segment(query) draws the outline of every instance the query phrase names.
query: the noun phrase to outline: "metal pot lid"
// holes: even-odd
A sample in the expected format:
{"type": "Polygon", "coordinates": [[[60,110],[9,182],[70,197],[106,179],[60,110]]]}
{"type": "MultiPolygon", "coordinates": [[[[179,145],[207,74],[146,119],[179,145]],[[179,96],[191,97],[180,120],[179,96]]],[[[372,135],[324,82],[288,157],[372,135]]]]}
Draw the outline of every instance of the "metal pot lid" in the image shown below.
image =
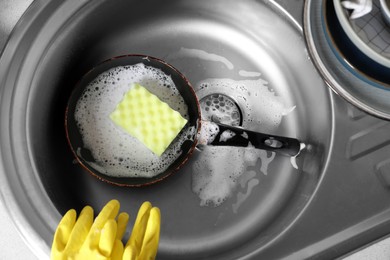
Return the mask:
{"type": "Polygon", "coordinates": [[[305,2],[304,11],[304,30],[309,52],[315,65],[331,89],[346,100],[357,107],[370,114],[383,119],[390,120],[390,89],[388,85],[390,81],[390,73],[389,69],[369,60],[362,52],[357,51],[342,30],[336,16],[332,0],[317,1],[309,0],[305,2]],[[336,41],[344,41],[343,44],[336,45],[336,41]],[[336,37],[343,37],[342,40],[336,37]]]}

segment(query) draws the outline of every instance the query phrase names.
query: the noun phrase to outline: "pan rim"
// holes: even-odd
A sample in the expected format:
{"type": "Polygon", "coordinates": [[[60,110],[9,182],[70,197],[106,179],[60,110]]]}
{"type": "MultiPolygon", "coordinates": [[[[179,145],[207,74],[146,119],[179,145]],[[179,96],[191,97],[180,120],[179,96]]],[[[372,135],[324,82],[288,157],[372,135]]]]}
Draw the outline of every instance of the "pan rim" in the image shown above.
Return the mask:
{"type": "MultiPolygon", "coordinates": [[[[173,174],[178,172],[185,164],[191,156],[198,142],[197,137],[201,130],[200,109],[199,101],[195,93],[194,89],[189,81],[180,71],[170,64],[161,59],[149,55],[139,54],[123,54],[105,60],[96,65],[83,75],[76,84],[71,94],[65,110],[65,133],[68,144],[75,158],[78,162],[88,173],[102,181],[112,185],[123,187],[142,187],[155,184],[163,180],[173,174]],[[88,162],[78,156],[78,155],[69,134],[69,110],[75,110],[70,104],[76,102],[72,102],[73,96],[86,87],[88,83],[86,84],[81,84],[92,75],[96,74],[96,70],[98,70],[98,75],[103,72],[100,71],[100,67],[108,64],[112,61],[119,61],[123,59],[131,59],[133,58],[138,59],[147,63],[146,66],[153,66],[148,63],[152,61],[158,63],[174,72],[176,77],[182,82],[174,82],[177,83],[182,83],[187,92],[191,94],[193,100],[195,101],[196,105],[195,109],[197,113],[197,118],[190,119],[190,121],[196,121],[196,130],[192,137],[194,140],[187,140],[193,142],[187,151],[184,151],[185,156],[180,159],[181,155],[171,165],[177,165],[172,168],[170,167],[166,170],[150,178],[115,177],[99,173],[92,168],[94,167],[88,165],[88,162]]],[[[105,71],[109,70],[118,66],[134,65],[133,64],[124,64],[112,66],[108,66],[105,71]]]]}

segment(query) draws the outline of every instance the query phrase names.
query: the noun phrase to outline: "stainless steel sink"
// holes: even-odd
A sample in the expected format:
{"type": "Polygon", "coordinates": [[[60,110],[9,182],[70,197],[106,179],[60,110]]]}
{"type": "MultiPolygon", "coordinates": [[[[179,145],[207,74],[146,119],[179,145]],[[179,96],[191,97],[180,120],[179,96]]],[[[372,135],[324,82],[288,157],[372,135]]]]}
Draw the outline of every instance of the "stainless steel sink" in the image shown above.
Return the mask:
{"type": "MultiPolygon", "coordinates": [[[[57,3],[48,1],[34,2],[17,25],[0,60],[0,138],[0,152],[3,168],[0,177],[4,202],[22,235],[40,257],[48,254],[53,233],[61,215],[69,208],[79,209],[87,203],[98,209],[111,198],[119,198],[124,210],[134,214],[143,200],[150,200],[162,209],[163,226],[158,259],[280,259],[333,258],[341,256],[389,233],[390,227],[389,191],[385,180],[390,138],[386,133],[390,124],[358,111],[331,92],[315,69],[306,50],[301,26],[302,2],[280,1],[177,1],[168,3],[157,1],[86,1],[57,3]],[[103,183],[88,175],[74,160],[65,139],[63,121],[64,109],[72,88],[80,77],[95,64],[105,59],[127,53],[142,53],[165,59],[185,74],[202,95],[201,83],[217,79],[242,84],[253,79],[239,71],[254,72],[287,106],[296,108],[289,114],[284,116],[277,128],[267,127],[267,123],[258,125],[249,120],[245,123],[248,128],[261,127],[276,134],[297,136],[310,147],[297,160],[298,169],[294,168],[289,159],[284,157],[273,157],[266,172],[260,168],[272,154],[261,155],[255,165],[243,165],[245,172],[255,169],[255,178],[259,184],[248,193],[248,182],[219,207],[202,207],[191,186],[193,166],[202,154],[197,154],[182,171],[162,183],[143,189],[119,188],[103,183]],[[248,194],[247,198],[235,211],[239,192],[248,194]]],[[[251,117],[263,119],[262,113],[257,111],[251,117]]],[[[214,84],[210,91],[220,93],[221,89],[214,84]]],[[[241,165],[242,161],[236,158],[231,165],[241,165]]],[[[248,114],[251,108],[240,107],[248,114]]]]}

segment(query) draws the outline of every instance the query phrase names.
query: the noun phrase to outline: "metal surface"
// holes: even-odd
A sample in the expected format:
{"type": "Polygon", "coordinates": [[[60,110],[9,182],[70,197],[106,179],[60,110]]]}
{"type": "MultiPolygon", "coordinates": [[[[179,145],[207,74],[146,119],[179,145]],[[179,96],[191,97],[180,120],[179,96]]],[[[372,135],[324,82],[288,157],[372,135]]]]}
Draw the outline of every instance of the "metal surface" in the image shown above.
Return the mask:
{"type": "MultiPolygon", "coordinates": [[[[328,24],[326,23],[327,19],[327,14],[333,12],[332,7],[332,1],[306,1],[304,22],[305,24],[305,34],[310,53],[313,57],[313,61],[331,88],[337,93],[351,103],[361,109],[375,116],[386,119],[390,119],[390,104],[388,101],[390,98],[390,92],[386,86],[381,82],[372,80],[362,75],[354,69],[353,65],[349,64],[334,44],[327,28],[328,24]]],[[[388,71],[383,71],[386,76],[388,79],[388,71]]]]}
{"type": "Polygon", "coordinates": [[[214,122],[221,123],[233,126],[242,126],[242,118],[243,118],[241,110],[238,104],[232,98],[220,93],[213,93],[201,98],[199,102],[200,102],[200,106],[203,119],[214,122]]]}
{"type": "MultiPolygon", "coordinates": [[[[251,131],[240,127],[202,120],[199,101],[191,84],[179,71],[164,61],[150,56],[129,54],[111,58],[90,69],[78,82],[71,94],[65,110],[65,129],[68,142],[75,157],[82,167],[94,176],[103,181],[116,185],[134,187],[157,183],[175,172],[179,171],[188,160],[200,139],[200,143],[215,146],[247,147],[250,145],[254,148],[274,152],[288,156],[297,156],[301,150],[301,143],[296,139],[251,131]],[[155,176],[149,178],[133,177],[122,177],[134,175],[140,169],[133,164],[140,165],[139,161],[135,160],[131,163],[125,161],[139,151],[131,147],[124,152],[128,158],[115,163],[128,164],[121,177],[113,176],[109,167],[98,162],[94,156],[93,147],[84,143],[84,138],[80,124],[75,115],[76,108],[80,99],[84,96],[91,95],[86,90],[91,83],[97,80],[100,75],[118,67],[136,65],[140,64],[160,70],[171,78],[174,85],[186,106],[185,116],[188,116],[188,122],[174,143],[179,149],[179,153],[171,155],[174,159],[167,167],[159,167],[155,176]],[[218,132],[214,131],[214,136],[211,140],[208,127],[219,128],[218,132]],[[233,135],[227,138],[226,134],[233,135]],[[190,128],[194,129],[188,132],[190,128]]],[[[157,85],[154,78],[143,75],[142,82],[137,82],[152,92],[171,107],[176,106],[169,98],[175,93],[168,88],[168,98],[161,95],[162,86],[157,85]]],[[[109,116],[96,113],[96,104],[92,104],[83,108],[91,119],[92,125],[84,135],[93,134],[100,131],[101,126],[98,122],[98,118],[109,116]]],[[[156,166],[149,161],[141,166],[145,167],[147,172],[151,172],[156,166]]],[[[230,110],[230,107],[225,107],[225,103],[214,100],[216,102],[223,107],[230,110]]],[[[126,85],[130,86],[136,82],[126,82],[126,85]]],[[[111,148],[105,147],[105,150],[112,151],[111,148]]],[[[119,85],[116,83],[108,89],[119,85]]],[[[248,91],[244,97],[251,94],[248,91]]],[[[120,156],[125,157],[122,152],[120,156]]],[[[105,83],[109,80],[105,78],[105,83]]],[[[237,160],[237,164],[242,163],[237,160]]],[[[254,115],[259,117],[262,115],[254,115]]]]}
{"type": "MultiPolygon", "coordinates": [[[[350,106],[340,98],[332,94],[334,113],[333,128],[336,134],[328,167],[313,196],[307,197],[310,192],[300,191],[305,201],[311,201],[290,225],[281,219],[275,220],[288,226],[286,230],[265,246],[246,258],[253,259],[263,258],[268,259],[333,259],[378,239],[390,232],[390,198],[386,170],[389,165],[388,156],[390,152],[388,131],[389,123],[371,117],[350,106]]],[[[60,217],[53,205],[56,200],[63,200],[62,211],[68,206],[83,205],[90,202],[91,198],[98,198],[110,188],[96,183],[93,178],[78,179],[80,173],[72,172],[68,164],[60,166],[66,166],[69,174],[68,180],[61,174],[57,175],[57,170],[47,169],[46,174],[58,179],[56,184],[46,190],[42,185],[42,179],[37,173],[37,168],[18,167],[23,174],[16,175],[1,170],[1,189],[2,197],[13,220],[25,239],[40,259],[47,258],[52,232],[60,217]],[[55,194],[54,198],[47,199],[46,193],[55,194]],[[77,197],[82,191],[89,197],[77,197]],[[64,189],[55,190],[63,185],[64,189]]],[[[57,4],[40,1],[29,9],[17,26],[2,58],[1,65],[14,59],[23,59],[37,33],[52,14],[62,15],[69,14],[62,9],[57,11],[57,4]],[[40,12],[40,19],[32,23],[40,12]],[[27,28],[33,29],[26,37],[27,28]],[[28,42],[19,47],[23,39],[28,42]]],[[[197,198],[188,201],[171,191],[166,186],[164,191],[173,195],[169,198],[172,214],[183,213],[186,203],[198,203],[197,198]]],[[[302,14],[302,2],[286,0],[280,2],[299,22],[302,14]]],[[[126,194],[126,200],[130,200],[126,210],[133,210],[137,207],[134,195],[120,189],[114,192],[126,194]]],[[[199,217],[193,216],[182,220],[182,216],[175,221],[189,226],[194,225],[199,217]]],[[[8,122],[1,121],[1,137],[9,137],[8,122]]],[[[15,77],[18,73],[18,62],[12,62],[13,66],[5,71],[15,77]]],[[[11,89],[15,82],[8,77],[2,82],[1,97],[3,97],[5,81],[11,89]]],[[[250,251],[251,244],[245,244],[238,248],[228,247],[232,250],[250,251]]],[[[2,164],[10,149],[4,152],[3,138],[1,139],[1,156],[2,164]]],[[[305,173],[315,172],[316,164],[308,164],[305,173]]],[[[272,17],[272,28],[288,21],[281,21],[272,17]]],[[[266,241],[273,233],[268,230],[260,234],[266,241]]],[[[48,27],[42,29],[49,39],[49,33],[54,33],[56,28],[47,31],[48,27]]],[[[41,155],[42,160],[50,161],[51,156],[41,155]]],[[[167,229],[174,228],[175,224],[165,223],[167,229]]],[[[65,146],[59,146],[55,153],[60,153],[65,146]]],[[[5,67],[1,66],[1,75],[4,76],[5,67]]],[[[303,174],[304,179],[311,178],[310,174],[303,174]]],[[[145,191],[144,198],[153,197],[145,191]]],[[[53,19],[52,27],[60,24],[53,19]]],[[[10,111],[0,110],[2,116],[10,111]]],[[[179,179],[171,180],[179,185],[179,179]]],[[[70,7],[68,2],[62,8],[70,7]]],[[[4,98],[0,103],[3,109],[4,98]]],[[[211,230],[217,229],[211,224],[211,230]]],[[[69,152],[61,154],[69,156],[69,152]]],[[[207,242],[214,243],[211,238],[207,242]]],[[[199,229],[193,232],[199,234],[199,229]]],[[[46,146],[47,142],[40,145],[46,146]]]]}
{"type": "MultiPolygon", "coordinates": [[[[337,56],[343,65],[348,69],[359,79],[366,82],[370,86],[388,90],[390,86],[389,68],[381,64],[361,50],[354,39],[348,34],[352,34],[357,37],[355,32],[348,32],[345,28],[345,16],[342,20],[338,17],[342,14],[338,14],[343,11],[342,7],[336,8],[335,3],[340,4],[338,1],[324,1],[323,16],[323,22],[322,24],[326,31],[325,36],[335,56],[337,56]]],[[[381,19],[381,16],[374,16],[370,13],[365,16],[368,20],[368,16],[372,16],[371,22],[374,24],[376,23],[372,20],[381,19]]],[[[376,37],[382,40],[377,40],[373,39],[373,42],[384,41],[386,37],[383,35],[377,35],[376,37]]],[[[374,28],[371,24],[366,27],[372,28],[374,33],[379,28],[374,28]]],[[[382,25],[376,25],[376,27],[380,27],[382,25]]],[[[375,37],[375,35],[370,35],[370,37],[375,37]]],[[[382,42],[382,46],[387,44],[382,42]]]]}
{"type": "MultiPolygon", "coordinates": [[[[76,3],[69,1],[59,5],[55,2],[42,3],[36,2],[29,11],[36,15],[33,20],[25,19],[26,25],[19,25],[27,30],[11,39],[16,42],[6,48],[2,60],[3,76],[1,110],[2,163],[7,176],[15,177],[9,183],[28,186],[28,197],[34,197],[29,207],[35,207],[37,222],[26,221],[28,226],[44,224],[45,228],[31,228],[49,245],[59,214],[70,208],[80,209],[86,203],[97,209],[112,197],[120,200],[124,211],[135,212],[142,201],[150,200],[161,208],[163,220],[159,259],[197,259],[202,258],[225,259],[248,258],[262,254],[265,247],[274,244],[275,239],[287,231],[307,204],[325,169],[332,136],[332,111],[329,93],[304,52],[305,45],[295,21],[274,4],[246,0],[238,4],[234,1],[173,1],[168,8],[160,1],[143,2],[135,12],[130,1],[76,3]],[[186,75],[191,82],[200,82],[210,78],[235,83],[233,87],[242,90],[243,80],[262,83],[246,95],[257,95],[260,90],[270,98],[280,97],[287,106],[297,108],[285,115],[276,131],[280,135],[297,136],[312,147],[296,161],[299,169],[294,168],[289,158],[263,154],[252,165],[230,154],[246,154],[245,150],[228,151],[217,158],[223,165],[206,158],[206,165],[222,168],[225,160],[243,168],[243,177],[250,168],[258,174],[240,181],[242,185],[220,207],[202,206],[191,185],[194,165],[205,152],[200,152],[177,174],[158,185],[141,189],[118,188],[99,181],[84,173],[82,168],[75,164],[66,143],[62,118],[72,87],[83,74],[103,59],[128,53],[144,53],[165,59],[186,75]],[[246,15],[245,19],[236,16],[237,11],[246,15]],[[247,193],[245,201],[238,195],[242,192],[247,193]],[[249,180],[255,181],[256,186],[249,188],[249,180]],[[13,151],[10,155],[4,152],[8,146],[13,151]],[[184,50],[190,50],[188,56],[182,55],[184,50]],[[15,53],[24,57],[14,57],[15,53]]],[[[246,107],[244,126],[256,130],[258,126],[251,118],[261,119],[264,131],[276,126],[266,117],[267,113],[249,112],[255,107],[246,107]]],[[[20,194],[15,194],[15,200],[23,200],[20,194]]],[[[259,95],[258,100],[269,100],[259,95]]]]}
{"type": "Polygon", "coordinates": [[[342,6],[340,1],[333,1],[337,16],[341,24],[343,29],[357,47],[365,54],[375,61],[390,69],[390,28],[389,28],[380,12],[380,0],[372,0],[372,11],[366,15],[357,19],[351,19],[348,17],[348,13],[342,6]]]}

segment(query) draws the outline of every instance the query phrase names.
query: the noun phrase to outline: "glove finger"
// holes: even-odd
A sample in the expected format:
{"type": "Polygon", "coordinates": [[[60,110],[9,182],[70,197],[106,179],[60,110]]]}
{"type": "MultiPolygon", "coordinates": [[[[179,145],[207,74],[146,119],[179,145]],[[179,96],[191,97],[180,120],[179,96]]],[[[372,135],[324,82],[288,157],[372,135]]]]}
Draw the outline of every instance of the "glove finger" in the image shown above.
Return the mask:
{"type": "Polygon", "coordinates": [[[94,224],[93,223],[93,228],[95,228],[101,230],[107,221],[107,220],[111,219],[115,219],[119,211],[120,206],[119,201],[115,200],[111,200],[105,205],[99,214],[96,218],[94,224]]]}
{"type": "Polygon", "coordinates": [[[55,233],[52,245],[52,252],[56,251],[58,252],[62,252],[65,248],[67,244],[72,230],[76,221],[76,212],[73,208],[72,210],[66,211],[68,212],[64,215],[59,223],[55,233]]]}
{"type": "Polygon", "coordinates": [[[126,230],[127,225],[129,220],[129,215],[127,213],[123,212],[119,214],[117,221],[117,230],[116,239],[121,240],[126,230]]]}
{"type": "Polygon", "coordinates": [[[142,244],[147,224],[149,216],[150,208],[151,210],[152,206],[150,202],[144,202],[141,206],[138,212],[136,220],[129,240],[128,241],[126,245],[131,245],[135,248],[139,250],[141,249],[142,244]]]}
{"type": "Polygon", "coordinates": [[[111,219],[109,219],[104,226],[101,233],[99,244],[99,250],[104,256],[108,257],[111,255],[114,245],[114,243],[116,239],[117,228],[117,224],[115,220],[111,219]]]}
{"type": "Polygon", "coordinates": [[[111,258],[111,260],[122,260],[123,252],[124,254],[124,249],[123,244],[121,240],[116,239],[114,244],[112,253],[111,258]]]}
{"type": "Polygon", "coordinates": [[[140,258],[137,258],[138,253],[135,247],[134,249],[134,246],[130,245],[129,245],[125,248],[123,255],[122,260],[135,260],[140,258]]]}
{"type": "Polygon", "coordinates": [[[90,230],[93,220],[93,209],[89,206],[85,206],[87,207],[84,207],[79,216],[76,222],[70,235],[69,240],[66,246],[66,250],[71,253],[73,253],[78,252],[85,241],[88,234],[89,234],[90,230]]]}
{"type": "Polygon", "coordinates": [[[157,253],[159,241],[160,233],[161,216],[160,211],[158,208],[154,207],[150,210],[150,213],[143,241],[140,254],[138,259],[155,259],[157,253]]]}
{"type": "Polygon", "coordinates": [[[90,231],[86,239],[86,245],[91,248],[97,248],[99,245],[100,237],[100,233],[104,226],[106,222],[110,219],[114,219],[118,213],[119,211],[120,205],[118,201],[116,200],[111,200],[106,204],[96,218],[92,225],[90,229],[90,231]]]}

